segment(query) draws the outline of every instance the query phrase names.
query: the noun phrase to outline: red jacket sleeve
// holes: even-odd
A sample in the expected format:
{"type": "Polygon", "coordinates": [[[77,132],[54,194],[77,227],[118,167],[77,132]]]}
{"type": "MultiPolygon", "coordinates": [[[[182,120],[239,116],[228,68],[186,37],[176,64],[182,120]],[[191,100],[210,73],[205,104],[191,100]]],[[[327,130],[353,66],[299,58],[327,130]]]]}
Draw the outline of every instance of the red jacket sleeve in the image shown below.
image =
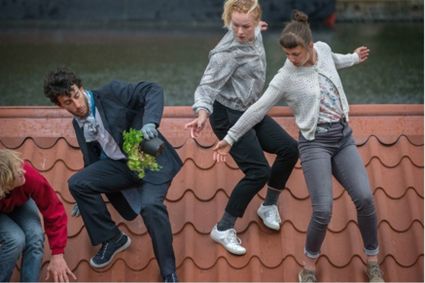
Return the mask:
{"type": "Polygon", "coordinates": [[[63,205],[57,196],[54,190],[43,176],[35,169],[25,162],[24,167],[26,171],[25,175],[26,179],[25,187],[30,190],[31,197],[35,202],[43,217],[44,228],[46,233],[51,251],[53,255],[58,254],[63,254],[67,241],[67,216],[63,205]]]}

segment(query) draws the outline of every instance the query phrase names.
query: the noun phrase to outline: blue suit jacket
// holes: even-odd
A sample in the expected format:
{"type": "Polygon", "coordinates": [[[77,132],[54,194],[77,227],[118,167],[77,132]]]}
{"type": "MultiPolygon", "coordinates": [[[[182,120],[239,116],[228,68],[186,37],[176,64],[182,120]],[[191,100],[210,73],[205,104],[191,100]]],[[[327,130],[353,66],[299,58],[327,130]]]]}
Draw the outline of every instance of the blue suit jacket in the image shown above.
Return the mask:
{"type": "MultiPolygon", "coordinates": [[[[140,129],[147,123],[154,123],[159,127],[163,111],[164,103],[163,91],[161,87],[155,83],[143,82],[133,84],[117,81],[112,82],[97,90],[93,90],[95,105],[100,115],[105,128],[111,135],[120,147],[123,153],[123,139],[122,135],[123,131],[131,128],[140,129]]],[[[178,155],[174,149],[163,136],[159,133],[160,138],[165,142],[165,147],[163,152],[157,157],[157,161],[161,167],[160,171],[155,172],[147,170],[140,186],[132,188],[125,188],[119,193],[110,193],[106,194],[112,204],[124,218],[130,220],[136,217],[140,211],[140,196],[139,192],[143,189],[143,182],[158,184],[170,183],[182,166],[182,162],[178,155]]],[[[74,118],[73,124],[78,142],[83,155],[85,167],[99,160],[100,158],[101,148],[97,142],[86,142],[82,130],[74,118]]]]}

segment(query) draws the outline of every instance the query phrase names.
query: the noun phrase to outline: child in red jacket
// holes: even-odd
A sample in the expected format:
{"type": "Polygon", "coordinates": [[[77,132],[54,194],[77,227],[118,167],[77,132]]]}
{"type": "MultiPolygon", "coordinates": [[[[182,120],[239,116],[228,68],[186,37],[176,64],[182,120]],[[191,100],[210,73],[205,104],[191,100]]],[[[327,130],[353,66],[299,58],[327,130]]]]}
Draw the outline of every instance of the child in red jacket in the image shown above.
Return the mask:
{"type": "Polygon", "coordinates": [[[22,254],[21,281],[39,281],[41,267],[44,251],[44,237],[38,211],[38,209],[43,217],[44,226],[51,251],[51,257],[47,268],[48,272],[46,280],[51,274],[55,282],[69,282],[69,275],[76,279],[75,275],[70,270],[63,256],[64,251],[67,241],[67,217],[63,206],[53,189],[42,175],[27,162],[22,161],[17,152],[1,148],[0,153],[0,271],[0,282],[9,281],[17,260],[22,254]]]}

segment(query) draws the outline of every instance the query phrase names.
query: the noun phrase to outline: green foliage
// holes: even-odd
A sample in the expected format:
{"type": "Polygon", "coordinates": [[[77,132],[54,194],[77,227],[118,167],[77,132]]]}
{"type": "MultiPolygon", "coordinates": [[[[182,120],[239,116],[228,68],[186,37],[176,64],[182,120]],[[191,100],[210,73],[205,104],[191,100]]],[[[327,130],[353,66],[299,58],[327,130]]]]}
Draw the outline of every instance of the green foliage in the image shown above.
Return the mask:
{"type": "Polygon", "coordinates": [[[145,168],[153,171],[159,171],[161,167],[157,162],[155,157],[151,155],[145,153],[139,150],[139,146],[143,139],[143,135],[141,131],[135,129],[131,129],[128,131],[124,131],[123,134],[124,143],[123,144],[123,148],[128,157],[128,161],[127,164],[130,169],[138,174],[138,177],[142,179],[145,175],[145,168]]]}

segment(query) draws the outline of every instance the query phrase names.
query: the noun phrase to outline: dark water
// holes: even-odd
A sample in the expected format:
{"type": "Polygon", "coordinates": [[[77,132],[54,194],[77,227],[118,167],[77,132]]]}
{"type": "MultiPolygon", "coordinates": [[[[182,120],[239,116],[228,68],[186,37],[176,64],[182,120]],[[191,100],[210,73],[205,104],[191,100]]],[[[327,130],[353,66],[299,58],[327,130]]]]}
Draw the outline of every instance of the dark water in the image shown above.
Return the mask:
{"type": "MultiPolygon", "coordinates": [[[[0,105],[51,105],[43,95],[42,82],[46,73],[60,65],[66,65],[81,76],[86,88],[95,88],[114,79],[136,82],[141,80],[154,81],[162,85],[165,90],[167,105],[191,105],[193,101],[193,93],[202,75],[208,61],[208,53],[224,34],[224,30],[189,30],[177,31],[157,30],[141,31],[136,29],[126,30],[87,30],[83,31],[42,29],[27,31],[18,30],[0,31],[0,105]]],[[[391,23],[357,24],[337,24],[334,30],[314,30],[314,39],[328,42],[335,52],[344,53],[351,52],[360,45],[367,45],[371,50],[370,59],[365,63],[340,72],[347,95],[350,103],[423,103],[424,89],[424,34],[423,23],[391,23]]],[[[271,80],[273,76],[282,65],[285,59],[278,45],[279,30],[264,33],[268,64],[267,81],[271,80]]]]}

